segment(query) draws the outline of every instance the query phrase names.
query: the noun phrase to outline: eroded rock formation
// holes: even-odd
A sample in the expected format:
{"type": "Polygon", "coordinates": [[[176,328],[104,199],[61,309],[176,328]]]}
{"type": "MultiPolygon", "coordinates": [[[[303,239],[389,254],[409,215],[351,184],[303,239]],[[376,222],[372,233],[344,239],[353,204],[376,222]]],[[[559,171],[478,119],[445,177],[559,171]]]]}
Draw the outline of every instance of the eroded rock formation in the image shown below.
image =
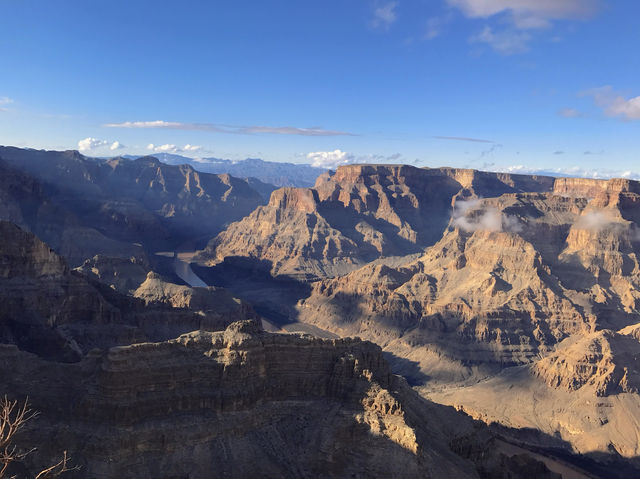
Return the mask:
{"type": "Polygon", "coordinates": [[[314,188],[284,188],[273,192],[268,205],[258,208],[246,218],[234,224],[211,241],[199,260],[206,264],[214,264],[232,256],[248,257],[266,263],[273,274],[305,279],[323,278],[343,274],[377,258],[415,253],[433,244],[440,238],[448,223],[453,198],[457,195],[495,196],[503,193],[521,191],[549,191],[553,186],[553,178],[488,173],[447,168],[433,169],[421,169],[404,165],[350,165],[339,167],[336,172],[327,172],[319,177],[314,188]]]}
{"type": "Polygon", "coordinates": [[[241,218],[263,203],[263,197],[243,180],[226,175],[216,175],[198,172],[188,165],[173,166],[161,163],[154,157],[145,157],[134,160],[119,158],[100,160],[86,157],[75,151],[59,152],[0,147],[0,199],[4,200],[0,209],[0,219],[17,222],[35,232],[74,267],[97,254],[127,258],[134,256],[141,258],[148,250],[170,249],[186,241],[192,241],[202,237],[207,238],[221,230],[227,223],[241,218]]]}
{"type": "Polygon", "coordinates": [[[68,365],[45,362],[10,345],[0,348],[3,383],[14,394],[29,394],[35,407],[41,410],[43,419],[22,437],[39,448],[41,462],[61,448],[68,449],[82,469],[80,477],[189,477],[194,479],[212,477],[349,477],[362,474],[375,477],[478,477],[478,470],[494,475],[511,473],[511,477],[525,477],[534,465],[543,477],[557,477],[535,460],[524,464],[492,449],[492,437],[487,431],[453,410],[437,406],[419,397],[401,378],[391,375],[378,346],[353,339],[325,340],[309,337],[265,333],[256,322],[247,321],[231,324],[223,333],[196,332],[162,343],[144,343],[91,352],[82,362],[68,365]],[[24,377],[35,377],[39,388],[23,381],[24,377]]]}

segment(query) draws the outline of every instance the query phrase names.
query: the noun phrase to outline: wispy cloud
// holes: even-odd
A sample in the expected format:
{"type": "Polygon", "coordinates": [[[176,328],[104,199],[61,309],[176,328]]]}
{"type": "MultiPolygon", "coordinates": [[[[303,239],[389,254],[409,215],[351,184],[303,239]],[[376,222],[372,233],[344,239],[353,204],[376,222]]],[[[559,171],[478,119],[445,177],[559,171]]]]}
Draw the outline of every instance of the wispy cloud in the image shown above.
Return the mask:
{"type": "Polygon", "coordinates": [[[625,226],[621,218],[616,217],[612,211],[602,209],[604,210],[595,210],[587,211],[580,216],[575,223],[575,227],[596,232],[604,230],[621,229],[625,226]]]}
{"type": "Polygon", "coordinates": [[[612,117],[618,117],[627,120],[640,120],[640,96],[627,98],[622,94],[616,91],[610,86],[606,86],[582,92],[582,95],[592,96],[596,105],[602,109],[607,116],[612,117]]]}
{"type": "Polygon", "coordinates": [[[194,145],[188,144],[183,147],[180,147],[174,144],[153,145],[152,143],[147,145],[147,149],[156,152],[173,153],[173,154],[185,152],[193,152],[200,151],[203,147],[194,145]]]}
{"type": "Polygon", "coordinates": [[[14,102],[13,101],[11,98],[5,96],[1,96],[3,97],[0,97],[0,111],[7,111],[7,108],[6,110],[5,106],[10,104],[14,102]]]}
{"type": "Polygon", "coordinates": [[[444,16],[431,17],[427,20],[426,24],[426,28],[424,36],[424,39],[431,40],[441,35],[445,27],[451,20],[451,14],[444,16]]]}
{"type": "Polygon", "coordinates": [[[258,134],[262,133],[267,134],[293,135],[310,136],[354,136],[354,134],[346,132],[323,129],[319,127],[302,128],[285,126],[281,127],[257,126],[239,126],[221,125],[209,123],[193,123],[175,122],[159,120],[152,121],[130,121],[119,123],[107,123],[102,126],[109,128],[148,129],[167,129],[211,132],[218,133],[243,134],[258,134]]]}
{"type": "Polygon", "coordinates": [[[504,15],[507,21],[519,29],[532,29],[547,28],[556,20],[571,19],[575,20],[588,18],[598,11],[600,0],[447,0],[449,4],[460,9],[468,18],[487,18],[497,15],[504,15]]]}
{"type": "Polygon", "coordinates": [[[640,171],[602,168],[593,169],[575,166],[576,167],[567,167],[543,169],[529,167],[522,165],[513,165],[508,167],[498,168],[497,171],[502,172],[518,174],[533,174],[565,177],[565,176],[585,178],[602,179],[620,178],[640,180],[640,171]]]}
{"type": "Polygon", "coordinates": [[[461,141],[467,142],[484,143],[495,143],[495,142],[491,140],[474,138],[469,137],[447,136],[433,136],[433,138],[442,140],[461,141]]]}
{"type": "Polygon", "coordinates": [[[388,30],[392,24],[396,22],[397,18],[397,14],[396,9],[399,2],[393,1],[380,4],[376,3],[374,7],[372,25],[375,29],[388,30]]]}
{"type": "Polygon", "coordinates": [[[558,111],[558,115],[565,118],[576,118],[583,117],[586,115],[578,110],[571,108],[565,108],[558,111]]]}
{"type": "Polygon", "coordinates": [[[481,199],[473,199],[469,200],[459,200],[455,202],[451,218],[451,226],[459,228],[466,232],[485,231],[497,231],[518,232],[522,230],[522,226],[515,217],[504,214],[494,207],[489,207],[483,204],[481,199]]]}
{"type": "Polygon", "coordinates": [[[601,0],[447,0],[448,4],[460,10],[467,18],[476,19],[489,19],[496,16],[500,23],[505,26],[497,30],[487,25],[477,34],[470,38],[471,43],[482,43],[489,46],[502,55],[511,55],[528,52],[530,43],[534,37],[531,31],[550,28],[556,20],[579,20],[586,19],[594,15],[599,9],[601,0]]]}
{"type": "Polygon", "coordinates": [[[488,45],[496,52],[506,56],[525,52],[529,50],[528,44],[531,39],[530,33],[513,30],[495,31],[490,27],[486,25],[483,30],[470,38],[470,43],[482,43],[488,45]]]}

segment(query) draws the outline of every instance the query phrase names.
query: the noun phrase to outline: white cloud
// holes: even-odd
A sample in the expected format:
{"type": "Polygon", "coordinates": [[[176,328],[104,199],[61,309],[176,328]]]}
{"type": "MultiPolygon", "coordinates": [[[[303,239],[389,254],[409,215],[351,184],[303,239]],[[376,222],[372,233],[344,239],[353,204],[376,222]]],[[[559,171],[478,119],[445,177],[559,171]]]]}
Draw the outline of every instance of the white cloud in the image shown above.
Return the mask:
{"type": "Polygon", "coordinates": [[[7,109],[3,107],[12,103],[13,103],[13,100],[8,97],[4,96],[0,97],[0,111],[6,111],[7,109]]]}
{"type": "Polygon", "coordinates": [[[312,136],[354,136],[351,133],[333,130],[328,130],[318,127],[312,127],[306,128],[285,126],[279,127],[262,126],[258,125],[248,126],[240,126],[218,125],[210,123],[194,123],[172,122],[160,120],[153,121],[128,121],[120,123],[107,123],[102,126],[112,128],[142,129],[146,128],[169,129],[199,131],[204,131],[218,133],[241,134],[259,134],[263,133],[270,134],[312,136]]]}
{"type": "Polygon", "coordinates": [[[618,228],[622,228],[624,224],[619,219],[615,217],[612,211],[606,210],[595,210],[586,212],[581,216],[578,219],[575,224],[576,228],[584,229],[597,232],[597,231],[608,230],[618,228]]]}
{"type": "Polygon", "coordinates": [[[483,43],[488,45],[497,52],[503,55],[510,55],[527,52],[529,48],[528,44],[532,37],[527,33],[514,30],[494,31],[490,26],[485,26],[485,28],[478,34],[471,37],[470,40],[473,43],[483,43]]]}
{"type": "Polygon", "coordinates": [[[78,151],[89,151],[109,145],[109,142],[105,140],[102,140],[90,137],[85,138],[85,139],[78,141],[78,151]]]}
{"type": "Polygon", "coordinates": [[[619,170],[603,168],[596,169],[592,169],[581,167],[572,167],[552,168],[545,170],[529,167],[522,165],[513,165],[508,167],[498,168],[495,171],[516,174],[532,174],[565,177],[574,177],[600,179],[623,178],[636,180],[640,180],[640,172],[636,172],[629,170],[619,170]]]}
{"type": "MultiPolygon", "coordinates": [[[[495,16],[499,16],[498,21],[507,26],[503,29],[496,31],[488,25],[478,34],[471,37],[471,43],[485,43],[501,54],[508,55],[523,53],[529,50],[528,46],[533,37],[529,32],[538,29],[550,28],[556,20],[573,20],[586,19],[596,13],[602,0],[446,0],[450,5],[459,9],[466,17],[474,19],[488,19],[495,16]]],[[[559,37],[553,37],[557,41],[559,37]]]]}
{"type": "Polygon", "coordinates": [[[483,207],[480,199],[472,199],[470,200],[459,200],[455,202],[451,220],[452,226],[457,227],[467,232],[473,232],[481,230],[492,231],[501,231],[518,232],[522,230],[522,226],[516,218],[504,214],[494,207],[483,207]]]}
{"type": "Polygon", "coordinates": [[[338,166],[353,163],[357,161],[353,155],[351,155],[338,149],[333,151],[319,152],[312,152],[307,154],[307,159],[311,161],[312,166],[332,169],[338,166]]]}
{"type": "Polygon", "coordinates": [[[589,17],[597,11],[600,4],[600,0],[448,0],[449,4],[460,9],[469,18],[487,18],[503,13],[511,23],[518,29],[535,29],[549,27],[554,20],[571,19],[584,19],[589,17]]]}
{"type": "Polygon", "coordinates": [[[626,98],[621,94],[617,92],[610,86],[606,86],[597,88],[584,92],[583,95],[592,96],[597,106],[603,109],[604,113],[608,116],[613,117],[620,117],[626,120],[640,120],[640,96],[630,98],[626,98]]]}
{"type": "Polygon", "coordinates": [[[183,147],[182,148],[174,144],[155,145],[151,143],[147,145],[147,149],[156,152],[170,153],[175,154],[185,152],[193,152],[201,150],[203,148],[200,146],[192,145],[188,144],[183,147]]]}
{"type": "Polygon", "coordinates": [[[400,153],[396,153],[389,155],[374,154],[356,155],[337,149],[333,151],[310,152],[306,156],[307,160],[311,162],[312,166],[330,169],[334,169],[342,165],[352,164],[375,163],[381,164],[386,163],[391,163],[406,162],[400,153]]]}
{"type": "Polygon", "coordinates": [[[180,149],[180,148],[173,144],[169,144],[159,145],[149,144],[146,148],[155,152],[177,153],[183,150],[180,149]]]}
{"type": "Polygon", "coordinates": [[[397,20],[397,15],[396,11],[397,3],[396,1],[392,1],[376,7],[374,8],[372,25],[375,28],[386,30],[397,20]]]}
{"type": "Polygon", "coordinates": [[[563,117],[566,118],[575,118],[584,117],[585,115],[581,112],[578,110],[571,108],[565,108],[558,111],[558,115],[563,117]]]}
{"type": "Polygon", "coordinates": [[[120,149],[125,148],[124,144],[123,146],[119,141],[114,141],[109,148],[112,152],[113,151],[120,149]]]}

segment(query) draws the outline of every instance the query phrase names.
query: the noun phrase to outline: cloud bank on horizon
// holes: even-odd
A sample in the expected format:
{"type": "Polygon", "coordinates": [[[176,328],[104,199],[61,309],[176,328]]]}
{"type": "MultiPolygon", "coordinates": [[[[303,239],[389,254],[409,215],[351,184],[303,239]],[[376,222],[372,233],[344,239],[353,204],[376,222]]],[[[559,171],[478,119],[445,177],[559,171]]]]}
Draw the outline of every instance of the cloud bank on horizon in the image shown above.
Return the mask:
{"type": "MultiPolygon", "coordinates": [[[[495,168],[495,171],[516,174],[555,176],[563,176],[598,179],[606,179],[619,178],[636,180],[640,180],[640,172],[629,170],[623,170],[607,168],[588,168],[579,166],[567,167],[561,167],[545,169],[536,168],[535,166],[515,165],[512,166],[495,168]]],[[[555,152],[558,154],[563,154],[563,152],[555,152]]]]}
{"type": "Polygon", "coordinates": [[[285,126],[281,127],[259,126],[239,126],[219,125],[211,123],[189,123],[158,120],[152,121],[129,121],[118,123],[107,123],[102,126],[109,128],[142,129],[164,129],[175,130],[202,131],[216,133],[247,134],[257,134],[261,133],[285,135],[318,136],[354,136],[354,133],[332,130],[328,130],[317,127],[305,128],[285,126]]]}

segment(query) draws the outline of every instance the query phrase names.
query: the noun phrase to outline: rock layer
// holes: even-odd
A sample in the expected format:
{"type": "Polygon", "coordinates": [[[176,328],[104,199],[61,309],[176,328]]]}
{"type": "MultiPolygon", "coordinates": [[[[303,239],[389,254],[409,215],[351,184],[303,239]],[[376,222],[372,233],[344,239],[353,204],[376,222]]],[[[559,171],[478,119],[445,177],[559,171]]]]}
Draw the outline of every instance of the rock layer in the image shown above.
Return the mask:
{"type": "Polygon", "coordinates": [[[378,346],[353,339],[331,340],[265,333],[254,321],[231,324],[223,333],[195,332],[164,343],[146,343],[114,348],[106,352],[93,351],[79,364],[65,365],[43,362],[10,346],[0,347],[4,384],[15,394],[29,394],[35,407],[41,409],[43,419],[21,437],[38,447],[41,462],[60,448],[66,448],[82,468],[81,477],[292,477],[479,477],[479,471],[525,478],[533,464],[541,474],[536,477],[557,477],[535,461],[523,464],[491,449],[491,436],[464,416],[421,399],[400,378],[390,374],[378,346]],[[25,375],[35,379],[29,385],[24,382],[25,375]],[[468,448],[479,453],[465,455],[468,448]]]}
{"type": "Polygon", "coordinates": [[[342,277],[316,282],[310,296],[298,306],[299,319],[330,331],[345,335],[357,334],[379,343],[394,353],[423,363],[423,373],[433,376],[438,374],[434,360],[443,361],[443,374],[449,374],[449,359],[463,366],[485,365],[502,367],[532,362],[569,336],[586,334],[599,329],[618,329],[640,321],[638,306],[640,284],[635,223],[624,219],[625,210],[619,207],[619,202],[593,200],[589,202],[582,197],[544,193],[516,193],[480,200],[460,200],[455,203],[449,229],[438,243],[426,251],[422,257],[395,268],[373,263],[342,277]]]}
{"type": "Polygon", "coordinates": [[[177,309],[158,300],[149,307],[141,300],[125,296],[100,283],[90,281],[77,271],[70,271],[63,259],[33,235],[8,222],[0,221],[0,304],[0,337],[3,342],[11,343],[45,358],[66,361],[78,361],[95,346],[101,348],[138,341],[168,339],[196,329],[218,330],[235,320],[255,316],[249,308],[243,308],[223,293],[224,301],[209,301],[205,311],[190,310],[185,307],[177,309]]]}
{"type": "Polygon", "coordinates": [[[377,258],[418,252],[433,244],[440,238],[448,223],[453,198],[457,195],[493,196],[508,192],[527,191],[549,191],[553,186],[553,178],[498,174],[446,168],[434,169],[421,169],[403,165],[347,165],[321,175],[313,188],[283,188],[272,193],[269,204],[258,208],[246,218],[232,225],[211,241],[198,260],[204,264],[214,264],[232,256],[248,257],[263,263],[273,274],[305,279],[323,278],[343,274],[377,258]]]}
{"type": "Polygon", "coordinates": [[[134,160],[116,158],[106,161],[86,157],[74,151],[61,152],[17,149],[10,147],[0,147],[0,176],[7,175],[0,183],[0,199],[6,199],[0,210],[0,219],[18,222],[37,234],[74,266],[79,266],[87,259],[99,254],[128,258],[134,256],[141,258],[144,250],[170,249],[188,240],[192,241],[201,237],[207,238],[221,230],[227,223],[241,218],[263,202],[262,196],[245,181],[226,175],[215,175],[198,172],[188,165],[173,166],[164,164],[152,157],[145,157],[134,160]]]}

